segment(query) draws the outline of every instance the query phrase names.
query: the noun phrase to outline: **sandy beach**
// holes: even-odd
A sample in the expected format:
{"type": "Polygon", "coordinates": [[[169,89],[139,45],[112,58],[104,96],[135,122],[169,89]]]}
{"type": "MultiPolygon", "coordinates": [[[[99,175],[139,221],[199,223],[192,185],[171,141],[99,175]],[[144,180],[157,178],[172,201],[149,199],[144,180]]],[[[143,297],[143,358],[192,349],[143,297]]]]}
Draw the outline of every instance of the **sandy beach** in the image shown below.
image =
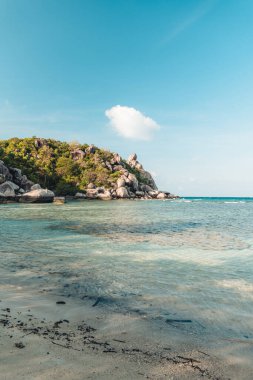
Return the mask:
{"type": "Polygon", "coordinates": [[[251,357],[252,353],[252,342],[229,341],[202,341],[193,334],[188,334],[180,328],[183,322],[173,322],[165,324],[153,323],[137,313],[116,313],[110,314],[99,301],[87,300],[76,302],[67,297],[60,297],[28,292],[23,289],[6,286],[1,292],[0,346],[1,354],[1,379],[5,380],[24,379],[130,379],[164,379],[252,379],[251,357]]]}

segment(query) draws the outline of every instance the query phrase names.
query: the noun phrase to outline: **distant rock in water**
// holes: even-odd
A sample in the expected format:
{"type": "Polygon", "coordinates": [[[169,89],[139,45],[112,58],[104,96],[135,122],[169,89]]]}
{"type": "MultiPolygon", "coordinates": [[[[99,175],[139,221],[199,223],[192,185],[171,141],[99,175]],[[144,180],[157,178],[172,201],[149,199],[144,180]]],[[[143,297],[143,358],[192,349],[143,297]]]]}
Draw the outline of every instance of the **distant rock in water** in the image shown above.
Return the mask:
{"type": "Polygon", "coordinates": [[[161,199],[176,198],[171,193],[159,191],[151,174],[143,168],[142,164],[138,161],[136,153],[130,155],[128,160],[124,160],[118,153],[113,153],[95,146],[85,144],[60,142],[52,139],[32,138],[19,139],[15,138],[7,140],[0,140],[0,187],[0,202],[9,201],[32,202],[52,202],[55,194],[59,196],[71,196],[77,199],[99,199],[103,200],[120,199],[161,199]]]}

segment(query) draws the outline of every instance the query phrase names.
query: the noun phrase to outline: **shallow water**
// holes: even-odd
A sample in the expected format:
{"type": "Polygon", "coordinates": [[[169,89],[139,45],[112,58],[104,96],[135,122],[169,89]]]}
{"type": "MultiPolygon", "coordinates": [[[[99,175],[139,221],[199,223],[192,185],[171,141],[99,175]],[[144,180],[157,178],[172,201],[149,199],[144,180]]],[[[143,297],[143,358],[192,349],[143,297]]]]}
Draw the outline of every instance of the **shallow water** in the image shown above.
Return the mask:
{"type": "Polygon", "coordinates": [[[22,289],[68,296],[86,301],[99,299],[99,305],[112,311],[133,312],[159,322],[169,320],[191,320],[190,323],[172,322],[172,325],[192,334],[230,338],[249,339],[253,337],[253,201],[249,199],[217,199],[205,198],[165,201],[114,201],[110,202],[94,201],[70,202],[64,205],[43,204],[39,205],[12,204],[0,206],[0,285],[22,289]]]}

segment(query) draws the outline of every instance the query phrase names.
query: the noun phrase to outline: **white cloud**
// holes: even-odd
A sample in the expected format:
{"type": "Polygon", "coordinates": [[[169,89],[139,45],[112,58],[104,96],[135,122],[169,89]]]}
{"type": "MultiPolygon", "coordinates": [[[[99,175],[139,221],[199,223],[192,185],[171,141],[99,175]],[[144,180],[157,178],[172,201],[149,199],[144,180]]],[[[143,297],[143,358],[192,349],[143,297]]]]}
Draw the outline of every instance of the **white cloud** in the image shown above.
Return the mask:
{"type": "Polygon", "coordinates": [[[160,128],[158,124],[152,119],[144,115],[139,111],[134,108],[125,106],[116,105],[110,109],[106,110],[105,114],[108,118],[112,127],[118,132],[118,134],[126,138],[140,140],[150,140],[154,132],[160,128]]]}

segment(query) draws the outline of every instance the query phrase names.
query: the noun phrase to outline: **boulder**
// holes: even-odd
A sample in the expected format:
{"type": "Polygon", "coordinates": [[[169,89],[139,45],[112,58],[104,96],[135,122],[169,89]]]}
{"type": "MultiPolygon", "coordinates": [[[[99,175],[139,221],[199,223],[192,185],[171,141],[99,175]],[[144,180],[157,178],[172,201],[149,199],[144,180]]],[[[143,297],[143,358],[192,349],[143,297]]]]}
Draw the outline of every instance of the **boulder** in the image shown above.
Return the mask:
{"type": "Polygon", "coordinates": [[[135,194],[137,197],[142,197],[146,194],[142,191],[136,191],[135,194]]]}
{"type": "Polygon", "coordinates": [[[10,167],[9,170],[13,177],[13,181],[18,180],[22,177],[22,173],[20,169],[10,167]]]}
{"type": "Polygon", "coordinates": [[[6,180],[4,175],[2,174],[0,174],[0,184],[4,183],[6,180]]]}
{"type": "Polygon", "coordinates": [[[3,193],[5,197],[15,197],[17,191],[19,190],[19,186],[18,186],[14,183],[10,181],[7,181],[0,185],[0,193],[3,193]]]}
{"type": "Polygon", "coordinates": [[[119,154],[115,153],[113,156],[113,159],[111,161],[112,164],[120,164],[122,160],[121,156],[119,154]]]}
{"type": "Polygon", "coordinates": [[[93,183],[89,183],[87,187],[87,189],[95,189],[96,187],[93,183]]]}
{"type": "Polygon", "coordinates": [[[137,161],[135,165],[135,168],[139,170],[142,170],[143,168],[142,164],[141,164],[137,161]]]}
{"type": "Polygon", "coordinates": [[[13,178],[11,173],[10,173],[8,168],[4,165],[3,161],[0,161],[0,174],[2,179],[2,183],[6,181],[12,181],[13,178]]]}
{"type": "Polygon", "coordinates": [[[166,199],[167,197],[167,196],[164,192],[160,192],[157,196],[157,199],[166,199]]]}
{"type": "Polygon", "coordinates": [[[35,184],[31,186],[31,190],[36,190],[41,189],[41,186],[39,184],[35,184]]]}
{"type": "Polygon", "coordinates": [[[105,190],[107,191],[104,191],[104,193],[99,193],[97,197],[98,199],[105,200],[111,200],[112,198],[111,194],[109,190],[105,190]]]}
{"type": "Polygon", "coordinates": [[[158,191],[152,190],[153,191],[148,191],[148,193],[152,198],[156,198],[159,193],[158,191]]]}
{"type": "Polygon", "coordinates": [[[36,189],[38,190],[33,190],[24,194],[20,197],[20,202],[35,203],[46,203],[53,202],[55,196],[53,192],[47,189],[36,189]]]}
{"type": "Polygon", "coordinates": [[[86,194],[79,192],[78,191],[75,195],[75,198],[78,199],[82,199],[87,198],[86,194]]]}
{"type": "Polygon", "coordinates": [[[123,179],[122,177],[118,179],[117,182],[117,187],[119,188],[124,187],[126,183],[124,179],[124,177],[123,179]]]}
{"type": "Polygon", "coordinates": [[[113,168],[114,173],[116,171],[120,171],[124,170],[124,167],[121,165],[115,165],[113,168]]]}
{"type": "Polygon", "coordinates": [[[124,187],[120,187],[116,190],[116,194],[118,198],[129,198],[129,195],[127,189],[124,187]]]}
{"type": "Polygon", "coordinates": [[[72,155],[73,160],[80,160],[78,159],[82,160],[84,158],[85,154],[86,153],[79,148],[74,149],[71,153],[71,157],[72,155]]]}
{"type": "Polygon", "coordinates": [[[145,184],[141,186],[142,191],[148,192],[153,191],[153,188],[150,186],[145,184]]]}
{"type": "Polygon", "coordinates": [[[131,173],[130,172],[128,176],[129,184],[133,189],[135,191],[137,191],[139,187],[139,184],[137,179],[135,175],[131,173]]]}
{"type": "Polygon", "coordinates": [[[133,161],[136,161],[137,160],[137,156],[136,153],[132,153],[134,154],[131,154],[128,158],[127,162],[129,163],[133,161]]]}
{"type": "Polygon", "coordinates": [[[153,190],[157,190],[157,187],[153,178],[151,174],[148,172],[144,170],[139,170],[141,176],[145,181],[145,182],[149,187],[150,185],[150,190],[146,190],[148,191],[153,190]]]}
{"type": "Polygon", "coordinates": [[[21,187],[27,192],[28,192],[32,189],[30,188],[35,184],[32,181],[28,180],[26,176],[24,175],[23,175],[20,183],[20,187],[21,187]]]}
{"type": "Polygon", "coordinates": [[[87,188],[86,193],[87,198],[92,199],[96,199],[98,195],[98,193],[97,189],[88,189],[87,188]]]}

